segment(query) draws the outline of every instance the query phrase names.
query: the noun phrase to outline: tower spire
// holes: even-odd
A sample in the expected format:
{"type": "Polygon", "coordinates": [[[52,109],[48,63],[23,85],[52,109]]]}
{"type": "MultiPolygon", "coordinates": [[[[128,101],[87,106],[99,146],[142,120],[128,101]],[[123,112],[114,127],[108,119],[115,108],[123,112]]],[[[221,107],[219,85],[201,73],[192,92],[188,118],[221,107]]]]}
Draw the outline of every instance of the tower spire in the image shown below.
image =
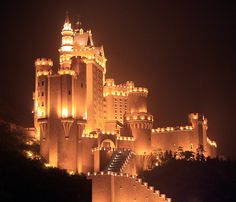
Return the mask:
{"type": "Polygon", "coordinates": [[[66,16],[64,26],[63,25],[63,30],[61,31],[72,31],[71,24],[69,19],[69,15],[67,10],[66,12],[66,16]]]}
{"type": "Polygon", "coordinates": [[[69,17],[69,13],[67,9],[66,12],[65,24],[66,23],[70,23],[69,17]]]}
{"type": "Polygon", "coordinates": [[[62,33],[61,31],[62,36],[62,40],[61,47],[59,50],[60,54],[60,61],[61,67],[65,68],[69,68],[71,63],[70,59],[71,55],[71,53],[73,50],[73,38],[74,32],[71,26],[71,24],[69,18],[68,11],[66,11],[66,15],[65,22],[63,26],[62,33]]]}
{"type": "Polygon", "coordinates": [[[78,31],[81,27],[82,24],[80,20],[80,17],[78,15],[76,25],[76,29],[74,30],[78,31]]]}

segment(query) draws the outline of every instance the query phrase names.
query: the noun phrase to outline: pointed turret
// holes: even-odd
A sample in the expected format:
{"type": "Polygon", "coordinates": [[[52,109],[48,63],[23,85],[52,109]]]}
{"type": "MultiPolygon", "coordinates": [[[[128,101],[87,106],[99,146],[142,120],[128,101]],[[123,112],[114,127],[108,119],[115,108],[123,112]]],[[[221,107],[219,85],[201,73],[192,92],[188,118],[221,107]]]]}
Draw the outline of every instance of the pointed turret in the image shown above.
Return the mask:
{"type": "Polygon", "coordinates": [[[66,32],[69,31],[69,32],[72,31],[73,33],[72,27],[71,29],[71,24],[69,18],[68,12],[66,12],[66,16],[64,25],[62,31],[62,36],[64,31],[66,32]]]}
{"type": "Polygon", "coordinates": [[[63,26],[62,33],[61,31],[62,36],[62,40],[61,47],[59,50],[60,56],[60,63],[62,68],[65,69],[69,69],[71,63],[70,59],[72,56],[73,49],[74,37],[74,32],[71,26],[71,24],[69,18],[68,12],[66,12],[66,15],[65,22],[63,26]]]}

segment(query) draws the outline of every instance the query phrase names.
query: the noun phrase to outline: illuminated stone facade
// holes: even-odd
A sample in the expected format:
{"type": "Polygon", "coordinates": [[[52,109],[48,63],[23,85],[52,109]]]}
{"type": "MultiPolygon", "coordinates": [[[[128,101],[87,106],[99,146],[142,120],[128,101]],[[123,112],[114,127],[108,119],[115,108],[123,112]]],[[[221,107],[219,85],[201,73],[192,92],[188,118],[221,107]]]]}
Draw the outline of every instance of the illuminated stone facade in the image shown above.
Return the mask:
{"type": "Polygon", "coordinates": [[[196,152],[200,147],[205,156],[216,156],[216,143],[207,137],[207,119],[203,116],[197,113],[189,115],[190,125],[186,126],[161,128],[153,129],[153,116],[148,112],[147,104],[148,88],[136,87],[133,81],[128,81],[124,84],[116,85],[114,79],[110,79],[106,78],[106,60],[103,47],[99,47],[94,44],[91,31],[85,31],[78,22],[74,30],[67,16],[61,33],[62,37],[62,42],[59,51],[60,65],[56,74],[52,72],[53,63],[51,59],[36,59],[35,64],[36,71],[35,80],[34,105],[34,122],[37,136],[40,140],[40,150],[41,154],[51,166],[62,168],[75,172],[83,173],[100,171],[135,174],[140,170],[148,168],[158,152],[167,150],[178,151],[180,147],[184,151],[191,151],[196,152]]]}
{"type": "Polygon", "coordinates": [[[93,174],[88,173],[88,178],[92,180],[92,201],[95,202],[134,202],[132,201],[139,202],[171,202],[171,198],[167,198],[165,194],[161,194],[159,190],[154,190],[154,186],[149,186],[147,182],[142,182],[142,179],[126,174],[120,174],[108,172],[108,173],[101,172],[99,173],[91,173],[93,174]]]}

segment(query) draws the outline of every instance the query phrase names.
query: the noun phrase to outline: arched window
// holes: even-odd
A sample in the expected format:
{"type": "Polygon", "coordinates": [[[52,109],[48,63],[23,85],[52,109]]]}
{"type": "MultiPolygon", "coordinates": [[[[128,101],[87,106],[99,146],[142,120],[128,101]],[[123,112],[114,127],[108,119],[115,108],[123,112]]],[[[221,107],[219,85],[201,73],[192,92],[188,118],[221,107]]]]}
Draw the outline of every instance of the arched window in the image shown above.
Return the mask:
{"type": "Polygon", "coordinates": [[[104,139],[101,143],[101,147],[111,148],[115,148],[115,145],[113,141],[109,139],[104,139]]]}

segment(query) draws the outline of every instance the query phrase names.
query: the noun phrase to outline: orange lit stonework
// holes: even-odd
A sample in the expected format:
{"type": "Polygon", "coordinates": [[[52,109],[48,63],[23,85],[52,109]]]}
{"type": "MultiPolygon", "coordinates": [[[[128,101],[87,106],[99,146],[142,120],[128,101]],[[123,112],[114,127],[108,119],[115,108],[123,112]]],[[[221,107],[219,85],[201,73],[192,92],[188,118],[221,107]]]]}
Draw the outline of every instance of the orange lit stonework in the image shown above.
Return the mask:
{"type": "Polygon", "coordinates": [[[190,124],[186,126],[173,126],[162,128],[153,128],[153,124],[154,118],[148,110],[147,102],[148,90],[147,88],[135,86],[134,81],[128,81],[122,84],[116,84],[114,79],[110,78],[106,78],[106,59],[103,46],[96,46],[93,41],[91,30],[85,31],[78,22],[77,27],[73,28],[69,19],[67,16],[61,32],[62,38],[59,50],[59,56],[60,66],[55,68],[58,72],[52,72],[53,62],[51,59],[41,58],[35,60],[34,122],[37,136],[40,140],[40,150],[41,154],[46,160],[49,165],[65,169],[73,173],[101,172],[99,171],[120,173],[124,172],[135,175],[141,170],[147,168],[156,152],[169,150],[176,151],[181,147],[185,151],[191,151],[196,152],[201,145],[204,155],[214,157],[216,154],[216,150],[217,144],[207,137],[207,119],[203,116],[197,113],[193,113],[189,115],[189,120],[190,124]]]}

